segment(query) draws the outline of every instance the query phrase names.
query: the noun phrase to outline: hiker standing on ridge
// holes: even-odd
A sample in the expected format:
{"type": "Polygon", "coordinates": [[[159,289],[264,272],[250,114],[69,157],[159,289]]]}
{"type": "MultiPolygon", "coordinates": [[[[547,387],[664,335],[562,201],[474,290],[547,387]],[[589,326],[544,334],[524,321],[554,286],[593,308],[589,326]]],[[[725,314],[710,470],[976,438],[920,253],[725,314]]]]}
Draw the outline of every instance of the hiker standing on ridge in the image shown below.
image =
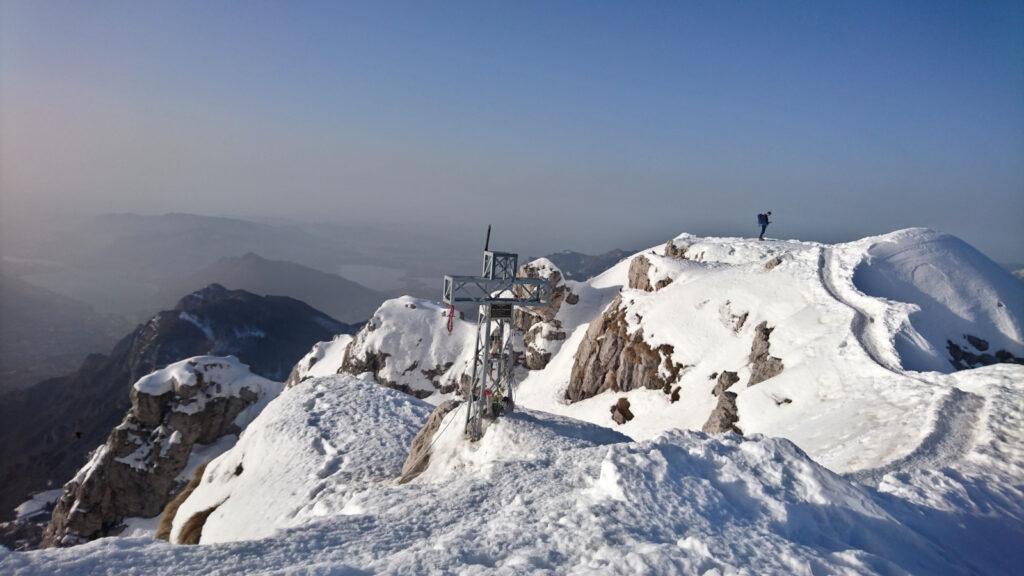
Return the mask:
{"type": "Polygon", "coordinates": [[[770,210],[766,213],[759,213],[757,217],[758,221],[758,225],[762,228],[759,236],[759,240],[762,241],[765,239],[764,236],[767,226],[771,223],[769,219],[772,213],[770,210]]]}

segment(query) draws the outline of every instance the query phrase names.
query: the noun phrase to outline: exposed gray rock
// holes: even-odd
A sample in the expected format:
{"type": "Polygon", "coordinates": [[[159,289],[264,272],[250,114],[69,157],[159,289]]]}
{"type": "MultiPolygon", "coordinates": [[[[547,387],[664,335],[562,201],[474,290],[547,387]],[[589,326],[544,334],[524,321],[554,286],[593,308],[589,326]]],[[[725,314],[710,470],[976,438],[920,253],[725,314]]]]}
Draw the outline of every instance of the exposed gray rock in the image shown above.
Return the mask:
{"type": "Polygon", "coordinates": [[[967,334],[963,337],[977,350],[983,352],[987,351],[990,345],[987,341],[981,338],[971,335],[967,334]]]}
{"type": "Polygon", "coordinates": [[[736,424],[739,419],[735,393],[726,391],[719,395],[717,404],[702,428],[702,432],[715,434],[719,433],[730,432],[742,435],[742,431],[736,424]]]}
{"type": "Polygon", "coordinates": [[[650,277],[650,272],[654,267],[650,259],[643,255],[634,258],[631,262],[628,274],[628,285],[630,288],[643,290],[649,292],[657,291],[672,283],[673,278],[666,276],[658,279],[652,284],[650,277]]]}
{"type": "Polygon", "coordinates": [[[755,334],[749,358],[751,374],[748,386],[762,382],[771,378],[782,372],[784,368],[782,360],[769,354],[769,339],[774,327],[768,327],[767,322],[763,321],[755,327],[755,334]]]}
{"type": "Polygon", "coordinates": [[[413,439],[407,459],[403,466],[399,480],[400,485],[417,478],[429,465],[430,449],[436,434],[445,416],[457,409],[461,402],[456,400],[449,400],[437,406],[428,418],[424,426],[413,439]]]}
{"type": "Polygon", "coordinates": [[[634,416],[630,409],[630,403],[626,397],[621,397],[610,409],[613,421],[620,425],[621,425],[628,421],[632,420],[634,416]]]}
{"type": "MultiPolygon", "coordinates": [[[[522,277],[543,279],[548,281],[552,288],[552,301],[550,306],[539,308],[516,308],[513,313],[513,327],[522,332],[525,349],[519,356],[517,361],[529,369],[536,370],[545,368],[552,356],[552,347],[550,343],[565,340],[567,336],[557,315],[563,305],[575,305],[580,299],[565,282],[559,269],[546,259],[540,259],[521,266],[518,271],[518,276],[522,277]]],[[[518,295],[523,295],[522,290],[517,290],[518,295]]]]}
{"type": "Polygon", "coordinates": [[[764,271],[770,271],[782,264],[783,260],[781,256],[777,256],[767,261],[764,265],[764,271]]]}
{"type": "Polygon", "coordinates": [[[586,334],[577,351],[565,397],[572,403],[609,390],[622,392],[640,388],[659,389],[670,395],[672,385],[677,379],[684,365],[672,361],[673,347],[667,344],[654,348],[644,341],[640,330],[630,335],[626,319],[627,309],[622,305],[621,294],[611,303],[606,311],[589,325],[586,334]],[[667,376],[661,375],[661,368],[665,369],[667,376]]]}
{"type": "Polygon", "coordinates": [[[192,384],[174,381],[171,391],[155,396],[141,392],[133,387],[131,394],[132,408],[121,423],[111,432],[106,443],[94,452],[89,462],[64,488],[64,493],[57,502],[42,542],[43,547],[71,545],[119,532],[124,517],[155,517],[182,486],[177,477],[184,468],[194,444],[210,444],[226,434],[237,434],[240,430],[234,422],[238,415],[258,399],[261,391],[242,386],[236,394],[225,394],[226,382],[218,382],[215,375],[225,364],[212,357],[188,361],[187,368],[195,377],[192,384]]]}
{"type": "Polygon", "coordinates": [[[634,258],[631,262],[628,272],[628,287],[632,289],[637,289],[650,292],[655,289],[650,282],[649,275],[651,264],[650,260],[643,254],[634,258]]]}
{"type": "Polygon", "coordinates": [[[718,377],[716,385],[712,390],[712,395],[717,396],[730,388],[734,384],[738,382],[739,378],[737,373],[732,371],[722,371],[718,377]]]}
{"type": "Polygon", "coordinates": [[[719,376],[716,384],[711,393],[718,397],[718,402],[701,430],[706,433],[719,433],[730,432],[742,434],[741,429],[736,425],[739,419],[735,393],[728,390],[733,384],[739,381],[738,373],[730,371],[722,371],[719,376]]]}
{"type": "Polygon", "coordinates": [[[993,353],[986,352],[990,346],[987,341],[972,335],[965,335],[965,339],[980,353],[975,353],[947,339],[947,350],[950,355],[950,363],[958,370],[967,369],[1001,363],[1024,364],[1024,358],[1018,357],[1006,350],[999,350],[993,353]]]}
{"type": "Polygon", "coordinates": [[[671,240],[667,242],[664,248],[664,255],[672,258],[685,259],[687,258],[687,252],[691,246],[691,244],[682,240],[675,239],[677,240],[671,240]]]}

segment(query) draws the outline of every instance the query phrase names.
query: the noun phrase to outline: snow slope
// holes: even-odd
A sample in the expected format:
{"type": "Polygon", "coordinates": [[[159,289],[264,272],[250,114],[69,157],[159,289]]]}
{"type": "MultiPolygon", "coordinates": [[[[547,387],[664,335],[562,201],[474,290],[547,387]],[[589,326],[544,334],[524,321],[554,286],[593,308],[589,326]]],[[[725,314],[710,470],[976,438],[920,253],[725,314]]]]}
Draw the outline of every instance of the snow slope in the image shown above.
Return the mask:
{"type": "MultiPolygon", "coordinates": [[[[441,427],[428,471],[408,485],[394,482],[406,454],[402,448],[431,409],[428,403],[347,375],[318,378],[284,392],[248,427],[238,444],[211,464],[188,505],[193,511],[213,502],[223,502],[204,527],[203,539],[222,543],[185,547],[138,538],[106,538],[73,548],[0,554],[0,574],[49,574],[494,573],[615,574],[715,573],[788,574],[943,574],[1010,573],[1024,557],[1015,540],[1021,533],[1019,475],[1022,470],[1020,384],[1024,368],[1000,365],[954,376],[985,400],[985,426],[962,454],[942,466],[896,474],[879,492],[829,472],[787,440],[673,431],[639,443],[599,426],[524,410],[489,427],[479,445],[467,445],[456,427],[441,427]],[[970,546],[987,538],[994,540],[982,549],[970,546]],[[939,490],[928,488],[937,479],[946,479],[939,490]]],[[[447,417],[459,421],[460,409],[447,417]]]]}
{"type": "Polygon", "coordinates": [[[235,448],[210,463],[199,486],[178,510],[171,533],[172,542],[176,539],[183,523],[196,513],[219,504],[218,510],[207,519],[203,532],[203,543],[255,538],[269,535],[278,529],[341,511],[353,494],[373,481],[390,480],[398,474],[412,438],[430,411],[428,406],[401,392],[382,389],[372,382],[345,375],[310,380],[286,392],[279,401],[273,402],[242,434],[235,448]]]}

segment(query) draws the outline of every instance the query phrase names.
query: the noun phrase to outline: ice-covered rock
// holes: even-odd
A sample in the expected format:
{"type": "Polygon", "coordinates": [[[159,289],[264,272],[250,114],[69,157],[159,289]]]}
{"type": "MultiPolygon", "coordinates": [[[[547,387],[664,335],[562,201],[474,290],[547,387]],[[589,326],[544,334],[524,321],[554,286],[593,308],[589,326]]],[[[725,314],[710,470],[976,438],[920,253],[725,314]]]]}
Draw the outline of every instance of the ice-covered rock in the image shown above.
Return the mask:
{"type": "Polygon", "coordinates": [[[234,357],[201,356],[181,361],[139,379],[131,390],[132,408],[120,425],[112,431],[106,443],[95,450],[87,464],[65,485],[63,494],[57,502],[43,538],[43,546],[64,546],[116,533],[124,519],[130,517],[152,517],[158,515],[182,484],[179,474],[184,470],[194,446],[211,444],[227,435],[236,435],[281,389],[281,384],[254,375],[234,357]]]}

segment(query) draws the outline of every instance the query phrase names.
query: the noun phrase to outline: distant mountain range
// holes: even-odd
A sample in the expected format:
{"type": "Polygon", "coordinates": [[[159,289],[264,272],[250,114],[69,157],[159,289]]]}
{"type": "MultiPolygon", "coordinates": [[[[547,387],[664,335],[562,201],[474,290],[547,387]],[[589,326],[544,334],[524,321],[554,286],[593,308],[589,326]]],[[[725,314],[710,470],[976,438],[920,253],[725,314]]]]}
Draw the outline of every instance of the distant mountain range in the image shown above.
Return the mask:
{"type": "Polygon", "coordinates": [[[6,272],[0,272],[0,392],[27,387],[44,379],[73,371],[89,353],[110,348],[133,324],[118,315],[99,313],[87,304],[30,284],[6,272]]]}
{"type": "Polygon", "coordinates": [[[60,486],[84,463],[88,452],[103,442],[113,426],[117,425],[130,405],[129,389],[138,378],[175,361],[203,354],[233,355],[249,366],[253,373],[282,382],[295,364],[315,342],[330,340],[335,334],[352,333],[358,328],[338,321],[298,300],[276,296],[260,296],[241,290],[229,290],[216,284],[187,295],[173,309],[160,312],[119,341],[109,354],[91,354],[75,372],[46,380],[26,389],[0,395],[0,520],[32,492],[60,486]]]}
{"type": "MultiPolygon", "coordinates": [[[[393,227],[253,221],[240,219],[174,213],[161,215],[111,214],[37,226],[10,226],[0,230],[5,268],[30,283],[89,304],[99,311],[118,314],[141,320],[169,303],[166,295],[179,296],[166,287],[198,289],[193,280],[221,281],[207,276],[216,270],[225,282],[238,277],[254,281],[263,274],[252,271],[253,263],[241,262],[250,269],[244,272],[229,269],[238,265],[221,259],[244,259],[244,254],[257,254],[268,261],[292,263],[308,267],[311,271],[281,270],[299,274],[304,279],[342,287],[346,278],[392,296],[399,293],[435,295],[439,276],[445,271],[475,268],[478,256],[476,247],[463,246],[449,237],[393,227]],[[314,277],[312,270],[339,276],[328,281],[324,276],[314,277]]],[[[294,291],[301,281],[289,285],[287,275],[271,285],[278,294],[301,297],[294,291]]],[[[364,309],[365,291],[353,289],[353,309],[342,309],[342,316],[364,309]]],[[[268,283],[260,279],[252,288],[260,292],[268,283]]],[[[354,321],[366,318],[347,317],[354,321]]]]}
{"type": "Polygon", "coordinates": [[[596,255],[590,255],[578,252],[566,250],[547,255],[546,258],[552,261],[561,271],[566,279],[584,281],[606,270],[634,252],[619,249],[615,249],[604,253],[596,255]]]}
{"type": "Polygon", "coordinates": [[[383,294],[337,275],[324,272],[291,262],[267,259],[250,252],[243,256],[223,258],[193,273],[172,280],[160,290],[154,301],[161,307],[171,304],[179,295],[213,283],[262,295],[281,295],[298,299],[344,322],[356,323],[365,321],[387,297],[383,294]]]}

